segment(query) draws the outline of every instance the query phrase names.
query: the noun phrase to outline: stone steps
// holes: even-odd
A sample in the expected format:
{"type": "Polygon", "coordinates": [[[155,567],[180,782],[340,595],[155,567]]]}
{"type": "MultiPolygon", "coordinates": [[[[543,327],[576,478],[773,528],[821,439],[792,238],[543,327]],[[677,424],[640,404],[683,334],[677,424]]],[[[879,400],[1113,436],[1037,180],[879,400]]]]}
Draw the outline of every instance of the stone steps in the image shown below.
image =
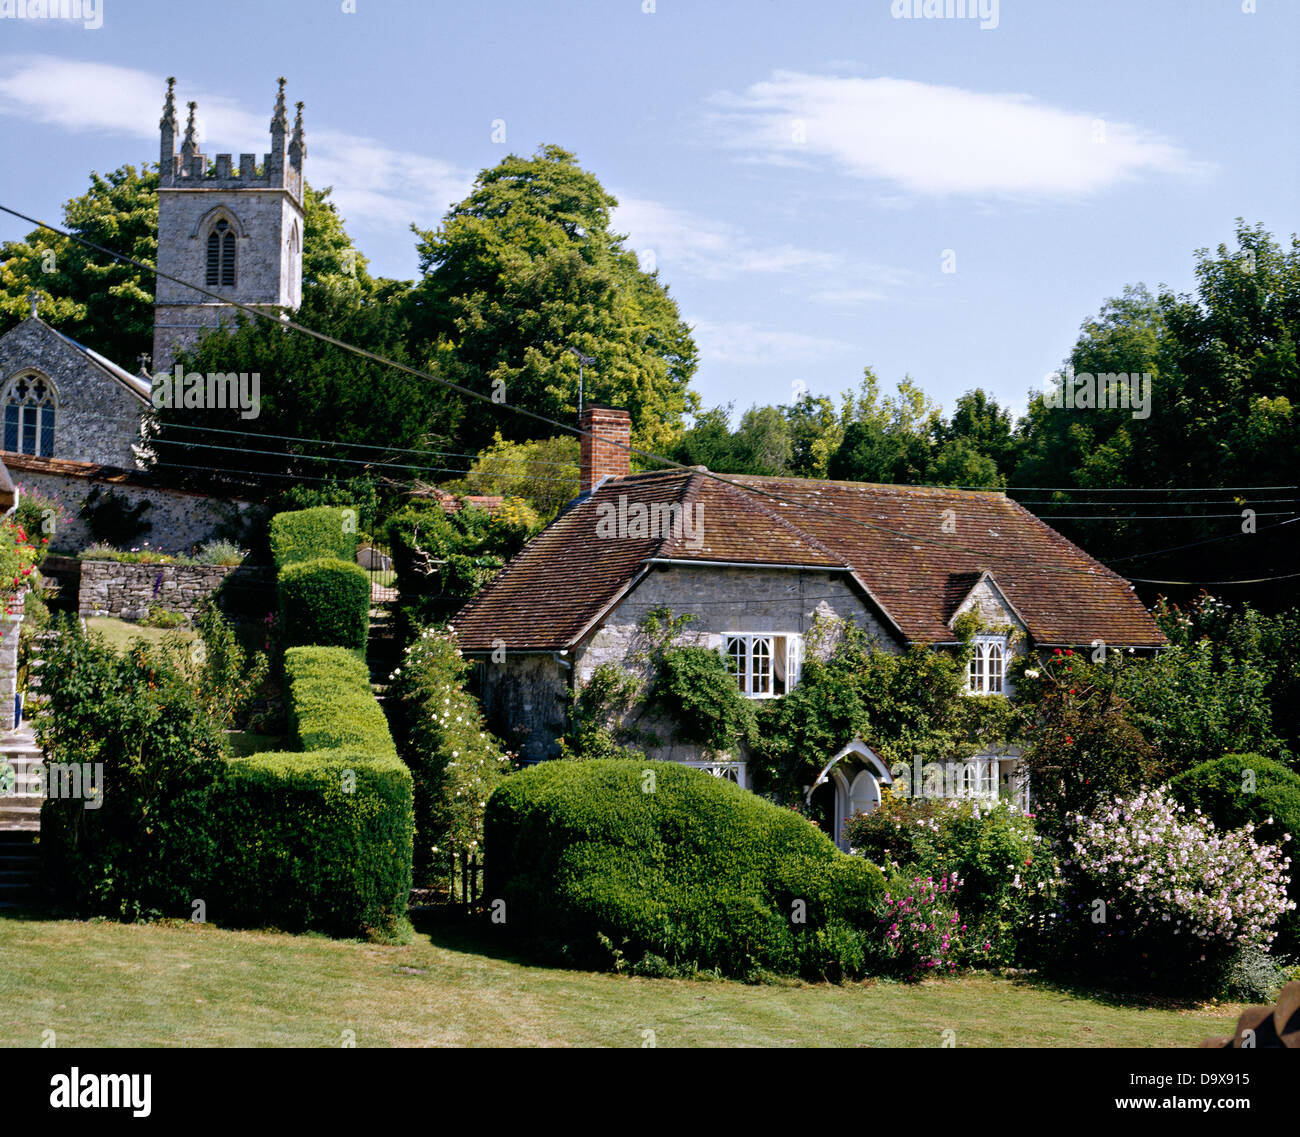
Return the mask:
{"type": "Polygon", "coordinates": [[[38,851],[33,833],[9,831],[0,832],[0,909],[24,906],[36,900],[38,896],[40,865],[38,851]]]}
{"type": "Polygon", "coordinates": [[[396,637],[395,623],[391,600],[373,600],[370,612],[370,625],[366,656],[370,672],[371,688],[377,699],[382,701],[388,688],[389,677],[399,664],[400,654],[396,637]]]}

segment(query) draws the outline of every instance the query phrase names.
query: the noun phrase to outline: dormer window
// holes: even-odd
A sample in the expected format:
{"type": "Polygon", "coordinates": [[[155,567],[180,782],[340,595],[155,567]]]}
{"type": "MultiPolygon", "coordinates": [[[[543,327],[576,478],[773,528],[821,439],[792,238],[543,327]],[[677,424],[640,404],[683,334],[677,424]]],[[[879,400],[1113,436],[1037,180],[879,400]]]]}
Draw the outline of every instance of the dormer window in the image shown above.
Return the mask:
{"type": "Polygon", "coordinates": [[[1006,636],[981,635],[975,638],[968,668],[967,693],[985,695],[1005,695],[1006,636]]]}
{"type": "Polygon", "coordinates": [[[234,231],[225,219],[217,221],[208,237],[207,250],[206,285],[211,286],[233,287],[236,282],[236,239],[234,231]]]}

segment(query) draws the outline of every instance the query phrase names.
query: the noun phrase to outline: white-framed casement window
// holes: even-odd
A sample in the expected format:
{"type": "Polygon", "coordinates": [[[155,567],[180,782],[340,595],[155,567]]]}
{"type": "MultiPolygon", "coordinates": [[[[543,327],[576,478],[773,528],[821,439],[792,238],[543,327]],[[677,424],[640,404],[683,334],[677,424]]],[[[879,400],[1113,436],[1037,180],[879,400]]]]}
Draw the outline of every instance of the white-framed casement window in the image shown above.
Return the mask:
{"type": "Polygon", "coordinates": [[[723,638],[723,653],[732,674],[736,676],[741,693],[750,698],[766,698],[784,695],[797,684],[801,672],[803,659],[803,639],[799,633],[726,633],[723,638]]]}
{"type": "Polygon", "coordinates": [[[967,693],[984,695],[1005,694],[1006,636],[975,636],[972,654],[968,666],[967,693]]]}

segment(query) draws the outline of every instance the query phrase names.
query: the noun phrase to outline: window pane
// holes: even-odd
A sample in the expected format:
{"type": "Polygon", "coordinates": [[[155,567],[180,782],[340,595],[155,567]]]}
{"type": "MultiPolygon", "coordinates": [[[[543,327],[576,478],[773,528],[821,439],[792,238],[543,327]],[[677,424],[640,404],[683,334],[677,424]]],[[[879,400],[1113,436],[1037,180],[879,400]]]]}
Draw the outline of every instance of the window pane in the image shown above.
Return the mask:
{"type": "Polygon", "coordinates": [[[37,408],[32,406],[24,406],[22,410],[22,440],[21,453],[36,455],[37,416],[37,408]]]}
{"type": "Polygon", "coordinates": [[[53,457],[55,414],[54,408],[48,406],[41,409],[40,436],[40,456],[53,457]]]}
{"type": "Polygon", "coordinates": [[[218,233],[214,231],[209,235],[207,249],[206,284],[210,286],[219,284],[219,276],[220,237],[218,233]]]}
{"type": "Polygon", "coordinates": [[[4,450],[12,452],[17,452],[19,448],[19,408],[17,404],[12,402],[5,405],[4,436],[4,450]]]}
{"type": "Polygon", "coordinates": [[[745,673],[745,643],[742,637],[728,637],[726,641],[725,654],[729,671],[737,677],[739,689],[742,693],[747,693],[747,689],[745,673]]]}
{"type": "Polygon", "coordinates": [[[752,642],[752,694],[772,694],[772,641],[770,637],[755,637],[752,642]]]}
{"type": "Polygon", "coordinates": [[[994,643],[989,645],[989,662],[988,669],[989,689],[990,693],[1000,693],[1002,689],[1003,663],[1003,652],[1000,644],[994,643]]]}

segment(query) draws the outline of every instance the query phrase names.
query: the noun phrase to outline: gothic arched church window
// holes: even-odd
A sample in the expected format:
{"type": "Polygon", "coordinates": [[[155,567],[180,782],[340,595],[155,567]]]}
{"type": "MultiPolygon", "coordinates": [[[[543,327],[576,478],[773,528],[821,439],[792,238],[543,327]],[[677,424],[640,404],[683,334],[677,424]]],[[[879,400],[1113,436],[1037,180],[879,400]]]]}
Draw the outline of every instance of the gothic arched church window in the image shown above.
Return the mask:
{"type": "Polygon", "coordinates": [[[222,219],[216,222],[208,236],[207,249],[206,282],[207,286],[234,286],[236,282],[236,239],[234,231],[226,220],[222,219]]]}
{"type": "Polygon", "coordinates": [[[5,451],[45,457],[53,457],[57,396],[52,383],[43,375],[30,373],[18,376],[10,382],[3,395],[4,434],[3,441],[5,451]]]}

